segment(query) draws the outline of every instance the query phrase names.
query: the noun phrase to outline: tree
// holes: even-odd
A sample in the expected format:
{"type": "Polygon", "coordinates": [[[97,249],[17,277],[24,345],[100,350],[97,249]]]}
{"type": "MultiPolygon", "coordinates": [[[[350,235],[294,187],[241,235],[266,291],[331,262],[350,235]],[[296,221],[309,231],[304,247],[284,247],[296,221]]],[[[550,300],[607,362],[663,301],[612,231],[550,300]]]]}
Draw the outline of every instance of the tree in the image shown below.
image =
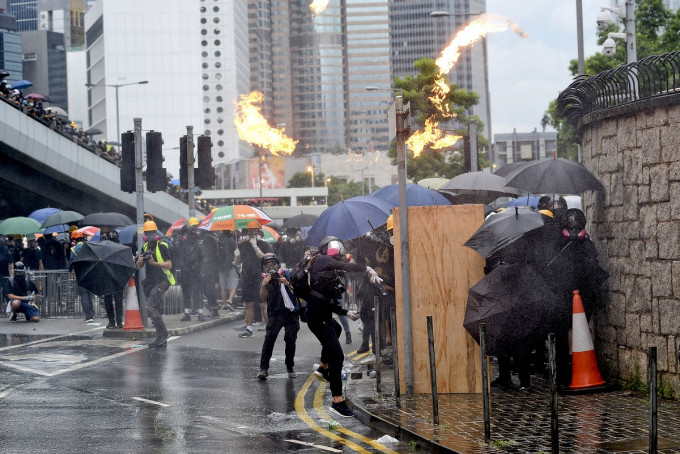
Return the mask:
{"type": "MultiPolygon", "coordinates": [[[[638,59],[653,55],[668,53],[680,49],[680,9],[674,13],[665,8],[662,0],[636,0],[636,43],[638,59]]],[[[552,100],[545,115],[549,123],[557,132],[558,136],[557,152],[559,156],[571,159],[576,159],[578,139],[573,127],[559,111],[556,106],[556,100],[552,100]]],[[[618,43],[614,57],[606,56],[603,52],[599,52],[585,59],[585,70],[587,75],[594,75],[604,71],[616,68],[626,63],[626,54],[625,45],[618,43]]],[[[607,31],[598,31],[598,44],[602,45],[609,32],[619,32],[622,28],[613,22],[607,31]]],[[[578,63],[575,59],[570,61],[569,70],[574,77],[578,74],[578,63]]]]}
{"type": "MultiPolygon", "coordinates": [[[[393,86],[401,90],[401,94],[404,99],[404,104],[410,102],[411,115],[414,120],[414,127],[422,128],[426,119],[433,115],[442,128],[447,118],[443,117],[437,108],[428,99],[435,81],[439,74],[439,70],[432,58],[423,58],[416,61],[414,65],[420,71],[417,76],[396,77],[393,86]]],[[[456,146],[447,149],[437,150],[427,147],[423,151],[419,157],[415,158],[407,152],[407,166],[408,176],[415,181],[425,178],[434,177],[441,177],[450,178],[462,172],[463,167],[462,140],[456,146]]],[[[456,115],[455,120],[457,128],[448,132],[464,136],[467,132],[461,125],[466,125],[471,116],[466,113],[478,102],[479,98],[476,92],[460,88],[454,83],[445,101],[456,115]]],[[[387,152],[393,164],[397,164],[396,143],[394,141],[387,152]]],[[[483,135],[478,134],[478,143],[480,147],[485,145],[489,142],[483,135]]],[[[477,116],[478,131],[483,129],[483,124],[477,116]]]]}

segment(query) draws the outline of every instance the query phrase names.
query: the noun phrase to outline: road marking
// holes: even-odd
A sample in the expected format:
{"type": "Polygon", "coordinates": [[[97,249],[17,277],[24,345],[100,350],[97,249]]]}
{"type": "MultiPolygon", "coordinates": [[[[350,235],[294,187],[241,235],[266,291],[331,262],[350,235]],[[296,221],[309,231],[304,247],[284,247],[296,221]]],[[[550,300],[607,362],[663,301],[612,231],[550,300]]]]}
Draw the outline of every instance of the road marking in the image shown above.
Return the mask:
{"type": "MultiPolygon", "coordinates": [[[[380,443],[362,435],[341,426],[336,430],[346,435],[371,446],[376,449],[387,454],[398,454],[398,453],[385,446],[380,443]]],[[[323,405],[323,396],[327,385],[324,383],[318,387],[314,397],[314,409],[321,418],[330,420],[331,417],[323,405]]]]}
{"type": "Polygon", "coordinates": [[[168,407],[171,405],[160,402],[142,398],[140,397],[132,397],[132,399],[142,402],[143,402],[164,407],[168,407]]]}
{"type": "Polygon", "coordinates": [[[20,344],[3,347],[0,347],[0,351],[3,351],[16,348],[28,346],[51,341],[64,338],[92,332],[104,329],[104,327],[98,327],[100,328],[89,329],[84,331],[62,335],[50,337],[29,342],[20,344]]]}
{"type": "Polygon", "coordinates": [[[340,450],[333,448],[320,445],[308,442],[301,441],[297,440],[288,439],[284,440],[291,443],[296,443],[302,445],[313,447],[323,450],[331,452],[340,453],[342,453],[342,450],[340,450]]]}

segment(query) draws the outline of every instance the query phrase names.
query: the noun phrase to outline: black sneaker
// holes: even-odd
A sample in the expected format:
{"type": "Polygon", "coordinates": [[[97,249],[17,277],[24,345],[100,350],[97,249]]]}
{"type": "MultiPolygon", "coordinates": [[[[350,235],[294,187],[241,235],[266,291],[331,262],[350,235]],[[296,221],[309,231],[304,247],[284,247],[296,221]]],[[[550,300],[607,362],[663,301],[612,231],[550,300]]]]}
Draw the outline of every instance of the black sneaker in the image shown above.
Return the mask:
{"type": "Polygon", "coordinates": [[[352,338],[350,333],[346,333],[346,344],[351,344],[352,342],[352,338]]]}
{"type": "Polygon", "coordinates": [[[204,317],[203,313],[199,313],[197,319],[199,321],[205,321],[205,315],[204,317]]]}
{"type": "Polygon", "coordinates": [[[106,329],[111,329],[116,328],[116,324],[111,322],[106,326],[106,329]]]}
{"type": "Polygon", "coordinates": [[[183,317],[179,320],[183,322],[187,321],[191,321],[191,317],[189,313],[185,313],[183,317]]]}
{"type": "Polygon", "coordinates": [[[357,350],[357,354],[367,353],[369,351],[369,347],[367,346],[363,346],[363,345],[357,350]]]}
{"type": "Polygon", "coordinates": [[[335,414],[341,417],[350,418],[354,416],[354,414],[348,407],[344,400],[340,402],[333,402],[329,408],[330,412],[335,414]]]}
{"type": "Polygon", "coordinates": [[[149,347],[153,347],[157,348],[160,347],[164,347],[167,345],[167,341],[169,337],[168,333],[163,335],[159,335],[156,340],[148,344],[149,347]]]}
{"type": "Polygon", "coordinates": [[[211,310],[209,316],[209,317],[216,318],[220,318],[220,316],[218,310],[211,310]]]}
{"type": "Polygon", "coordinates": [[[297,376],[297,375],[293,368],[288,368],[287,371],[288,377],[291,378],[296,378],[297,376]]]}
{"type": "Polygon", "coordinates": [[[312,372],[315,377],[323,382],[329,382],[329,374],[328,369],[324,368],[321,366],[319,366],[316,371],[312,372]]]}
{"type": "Polygon", "coordinates": [[[250,330],[246,329],[243,333],[239,334],[240,339],[241,338],[245,338],[252,337],[254,334],[252,330],[250,330]]]}
{"type": "Polygon", "coordinates": [[[268,376],[268,372],[265,368],[258,373],[257,378],[262,381],[263,381],[267,380],[268,376]]]}
{"type": "Polygon", "coordinates": [[[17,320],[17,313],[15,312],[13,312],[11,317],[9,321],[12,322],[16,322],[17,320]]]}
{"type": "Polygon", "coordinates": [[[509,378],[505,379],[505,378],[498,377],[490,383],[491,386],[498,387],[512,386],[513,384],[512,380],[509,378]]]}

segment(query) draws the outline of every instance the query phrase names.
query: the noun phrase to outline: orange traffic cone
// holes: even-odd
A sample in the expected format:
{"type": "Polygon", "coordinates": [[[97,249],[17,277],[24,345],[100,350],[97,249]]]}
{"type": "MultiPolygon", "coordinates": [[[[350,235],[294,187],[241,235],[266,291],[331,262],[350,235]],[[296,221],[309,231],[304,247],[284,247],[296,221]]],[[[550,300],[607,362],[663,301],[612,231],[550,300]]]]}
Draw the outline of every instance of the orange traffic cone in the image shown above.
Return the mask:
{"type": "Polygon", "coordinates": [[[596,358],[593,344],[582,301],[578,290],[573,290],[572,340],[572,380],[569,388],[573,390],[581,390],[595,387],[599,387],[607,383],[602,377],[599,370],[596,358]]]}
{"type": "Polygon", "coordinates": [[[126,309],[124,326],[123,330],[144,330],[144,326],[141,320],[138,298],[137,297],[137,291],[134,277],[131,277],[128,283],[126,298],[126,309]]]}

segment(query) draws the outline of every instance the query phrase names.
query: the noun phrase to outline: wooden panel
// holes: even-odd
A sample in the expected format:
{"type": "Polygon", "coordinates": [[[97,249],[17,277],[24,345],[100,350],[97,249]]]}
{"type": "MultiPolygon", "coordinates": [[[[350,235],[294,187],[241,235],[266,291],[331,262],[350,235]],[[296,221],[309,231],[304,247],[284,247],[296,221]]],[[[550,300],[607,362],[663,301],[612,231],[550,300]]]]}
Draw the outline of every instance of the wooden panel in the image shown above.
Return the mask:
{"type": "MultiPolygon", "coordinates": [[[[450,206],[408,207],[408,217],[412,334],[413,350],[414,393],[431,393],[426,316],[433,315],[438,393],[481,393],[481,367],[479,346],[463,327],[468,290],[484,276],[483,269],[485,262],[481,255],[462,245],[483,224],[483,205],[458,205],[450,206]]],[[[397,326],[399,333],[403,333],[403,316],[399,211],[397,207],[394,213],[396,296],[397,326]]],[[[404,361],[399,360],[401,393],[406,393],[405,385],[404,361]]],[[[398,346],[399,358],[404,358],[403,334],[399,334],[398,346]]]]}

